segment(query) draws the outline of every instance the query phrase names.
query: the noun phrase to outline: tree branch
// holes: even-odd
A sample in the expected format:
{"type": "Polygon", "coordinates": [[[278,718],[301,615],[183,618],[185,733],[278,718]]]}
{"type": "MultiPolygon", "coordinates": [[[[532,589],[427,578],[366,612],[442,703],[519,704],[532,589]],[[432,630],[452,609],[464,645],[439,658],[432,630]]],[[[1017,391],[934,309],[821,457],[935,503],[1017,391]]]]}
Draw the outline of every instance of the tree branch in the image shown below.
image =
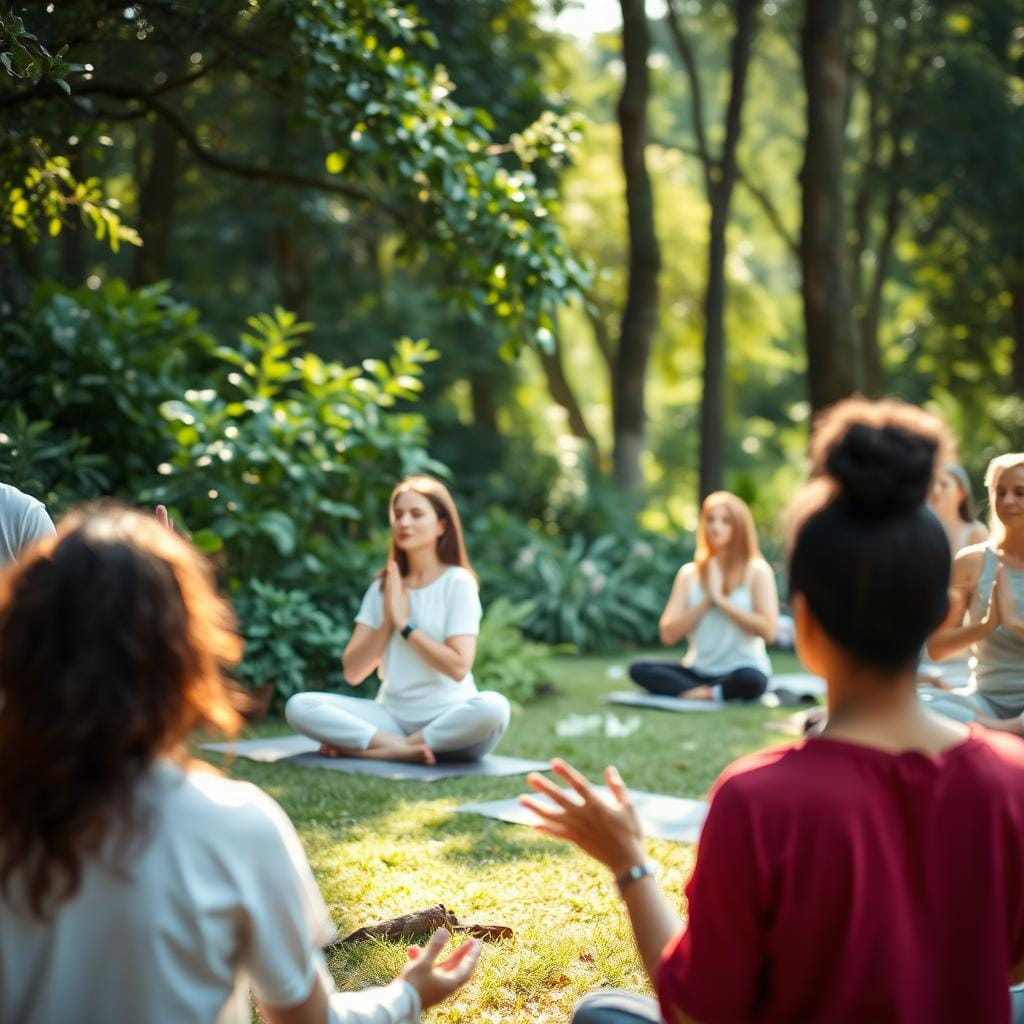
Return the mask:
{"type": "Polygon", "coordinates": [[[666,0],[666,19],[675,45],[689,78],[691,89],[691,104],[694,132],[697,143],[697,153],[703,164],[709,192],[713,182],[712,168],[716,161],[711,156],[707,143],[700,76],[693,51],[688,39],[681,26],[674,0],[666,0]]]}
{"type": "MultiPolygon", "coordinates": [[[[795,257],[799,258],[799,242],[788,230],[774,201],[765,189],[755,184],[739,165],[736,165],[736,179],[758,203],[780,238],[795,257]]],[[[667,150],[674,150],[688,156],[700,158],[700,154],[694,147],[665,142],[661,140],[652,140],[653,143],[667,150]]]]}
{"type": "Polygon", "coordinates": [[[202,145],[191,129],[182,118],[148,93],[110,83],[96,83],[90,89],[91,93],[140,104],[164,120],[178,135],[195,158],[210,167],[243,179],[288,186],[314,189],[340,195],[346,198],[381,208],[397,219],[404,217],[403,212],[381,198],[354,184],[326,180],[275,169],[258,167],[216,154],[202,145]]]}

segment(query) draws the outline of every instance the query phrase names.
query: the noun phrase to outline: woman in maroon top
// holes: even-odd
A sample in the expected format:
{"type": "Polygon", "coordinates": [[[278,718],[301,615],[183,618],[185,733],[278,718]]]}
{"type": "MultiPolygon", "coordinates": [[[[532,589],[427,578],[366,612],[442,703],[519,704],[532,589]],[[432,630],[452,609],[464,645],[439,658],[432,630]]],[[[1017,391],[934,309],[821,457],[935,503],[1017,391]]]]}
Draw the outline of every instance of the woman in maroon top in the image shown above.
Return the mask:
{"type": "Polygon", "coordinates": [[[741,758],[716,783],[687,893],[689,916],[685,926],[649,871],[642,830],[627,790],[614,767],[605,773],[613,799],[605,800],[564,761],[552,765],[574,794],[535,774],[530,785],[556,804],[522,798],[542,819],[546,833],[574,842],[613,871],[628,910],[641,957],[658,993],[660,1005],[634,994],[606,992],[587,996],[575,1014],[577,1024],[667,1020],[671,1024],[734,1022],[1008,1022],[1011,1018],[1010,985],[1024,980],[1024,742],[932,714],[916,698],[916,662],[925,638],[945,617],[950,557],[946,533],[923,504],[937,458],[947,462],[948,433],[938,419],[904,403],[852,400],[835,407],[819,422],[811,448],[815,475],[796,501],[789,568],[798,650],[805,666],[828,680],[828,723],[822,736],[741,758]]]}

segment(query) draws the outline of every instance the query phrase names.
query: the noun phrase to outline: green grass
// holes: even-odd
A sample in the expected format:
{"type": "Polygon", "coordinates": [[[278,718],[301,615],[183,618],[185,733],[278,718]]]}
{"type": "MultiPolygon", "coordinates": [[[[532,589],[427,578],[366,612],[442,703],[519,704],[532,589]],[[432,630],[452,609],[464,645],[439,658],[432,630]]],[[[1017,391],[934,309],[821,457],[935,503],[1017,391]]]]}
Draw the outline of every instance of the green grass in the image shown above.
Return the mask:
{"type": "MultiPolygon", "coordinates": [[[[515,929],[515,939],[485,945],[475,977],[456,997],[425,1015],[428,1021],[534,1024],[567,1020],[574,1002],[589,989],[611,986],[646,991],[648,987],[607,873],[577,851],[518,826],[451,812],[461,803],[514,796],[525,790],[524,778],[464,778],[431,783],[397,782],[312,769],[235,760],[223,766],[229,775],[255,782],[278,800],[294,821],[339,933],[441,902],[467,923],[504,923],[515,929]]],[[[518,710],[499,752],[536,759],[564,756],[593,779],[614,762],[632,788],[702,798],[725,764],[743,754],[784,740],[763,729],[765,722],[789,713],[760,707],[731,707],[712,714],[677,714],[603,705],[604,693],[629,686],[628,679],[609,677],[609,668],[625,665],[626,659],[567,658],[558,660],[560,694],[518,710]],[[557,737],[554,724],[572,713],[582,714],[611,709],[620,719],[640,715],[643,726],[627,738],[557,737]]],[[[341,990],[389,982],[406,960],[403,946],[379,942],[356,944],[332,955],[329,963],[341,990]]],[[[649,846],[665,890],[679,899],[692,862],[694,847],[652,839],[649,846]]],[[[282,721],[260,724],[250,735],[274,735],[289,731],[282,721]]],[[[777,672],[798,668],[792,655],[772,655],[777,672]]]]}

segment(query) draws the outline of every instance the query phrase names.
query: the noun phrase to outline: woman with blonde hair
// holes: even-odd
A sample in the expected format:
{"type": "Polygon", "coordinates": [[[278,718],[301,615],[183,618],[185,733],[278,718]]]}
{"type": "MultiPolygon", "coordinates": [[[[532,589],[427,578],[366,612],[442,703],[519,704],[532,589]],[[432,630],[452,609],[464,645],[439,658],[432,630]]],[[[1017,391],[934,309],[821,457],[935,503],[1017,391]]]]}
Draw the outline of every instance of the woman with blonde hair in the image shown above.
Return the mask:
{"type": "Polygon", "coordinates": [[[392,539],[388,565],[367,590],[342,660],[346,680],[355,687],[377,669],[383,683],[375,701],[328,693],[307,692],[294,695],[286,704],[285,715],[292,728],[321,742],[321,751],[327,755],[403,761],[472,760],[482,758],[497,745],[508,726],[511,711],[507,699],[499,693],[477,691],[472,673],[481,616],[477,582],[468,559],[457,508],[445,485],[430,476],[413,476],[397,484],[389,501],[392,539]]]}
{"type": "Polygon", "coordinates": [[[950,697],[934,696],[935,707],[956,717],[976,717],[982,724],[1020,734],[1024,728],[1024,566],[1024,453],[1010,453],[991,460],[984,477],[990,504],[990,537],[987,543],[970,546],[957,553],[951,574],[949,615],[928,641],[928,656],[937,661],[971,648],[974,654],[970,682],[973,691],[962,702],[950,697]]]}
{"type": "Polygon", "coordinates": [[[680,568],[659,624],[660,640],[666,646],[676,645],[686,636],[690,645],[682,663],[663,661],[636,661],[629,666],[632,680],[653,694],[710,700],[753,700],[765,693],[771,668],[765,644],[774,638],[778,617],[778,596],[773,572],[761,554],[751,513],[745,502],[727,491],[711,493],[702,503],[694,560],[680,568]]]}
{"type": "Polygon", "coordinates": [[[222,680],[221,668],[238,660],[241,648],[229,607],[216,595],[209,566],[196,550],[152,517],[118,506],[104,506],[69,514],[54,537],[41,541],[0,577],[0,1020],[32,1024],[60,1021],[249,1024],[252,993],[267,1024],[416,1024],[422,1009],[438,1002],[469,978],[480,948],[466,943],[442,964],[434,963],[448,936],[440,930],[388,986],[337,994],[321,951],[335,931],[294,829],[279,805],[259,789],[188,761],[184,743],[198,724],[234,734],[241,725],[222,680]]]}

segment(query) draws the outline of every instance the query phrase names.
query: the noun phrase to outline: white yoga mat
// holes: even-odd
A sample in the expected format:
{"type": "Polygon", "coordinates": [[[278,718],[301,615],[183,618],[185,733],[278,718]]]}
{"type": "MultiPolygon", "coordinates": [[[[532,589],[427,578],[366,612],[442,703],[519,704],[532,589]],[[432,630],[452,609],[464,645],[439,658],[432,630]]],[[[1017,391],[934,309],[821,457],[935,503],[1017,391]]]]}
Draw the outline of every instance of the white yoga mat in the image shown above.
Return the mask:
{"type": "MultiPolygon", "coordinates": [[[[680,712],[707,712],[721,710],[725,705],[713,701],[701,700],[690,700],[683,697],[659,696],[637,689],[635,690],[610,692],[605,698],[608,703],[680,712]]],[[[808,673],[786,673],[771,677],[767,692],[759,702],[769,707],[780,706],[775,691],[786,690],[800,699],[814,700],[825,697],[826,684],[824,679],[808,673]]]]}
{"type": "MultiPolygon", "coordinates": [[[[680,842],[697,843],[709,806],[706,801],[668,796],[640,791],[630,791],[647,835],[680,842]]],[[[514,798],[494,801],[467,804],[456,808],[456,813],[471,813],[514,824],[531,825],[539,820],[535,814],[522,806],[514,798]]],[[[546,801],[545,797],[535,794],[537,801],[546,801]]],[[[605,788],[601,787],[601,792],[608,793],[605,788]]]]}
{"type": "Polygon", "coordinates": [[[478,761],[446,762],[431,766],[426,765],[355,758],[331,758],[318,753],[320,743],[301,734],[253,740],[203,744],[201,749],[236,756],[263,763],[282,763],[378,777],[399,781],[413,780],[427,782],[470,775],[496,777],[524,774],[530,771],[544,771],[550,769],[547,762],[490,755],[478,761]]]}

